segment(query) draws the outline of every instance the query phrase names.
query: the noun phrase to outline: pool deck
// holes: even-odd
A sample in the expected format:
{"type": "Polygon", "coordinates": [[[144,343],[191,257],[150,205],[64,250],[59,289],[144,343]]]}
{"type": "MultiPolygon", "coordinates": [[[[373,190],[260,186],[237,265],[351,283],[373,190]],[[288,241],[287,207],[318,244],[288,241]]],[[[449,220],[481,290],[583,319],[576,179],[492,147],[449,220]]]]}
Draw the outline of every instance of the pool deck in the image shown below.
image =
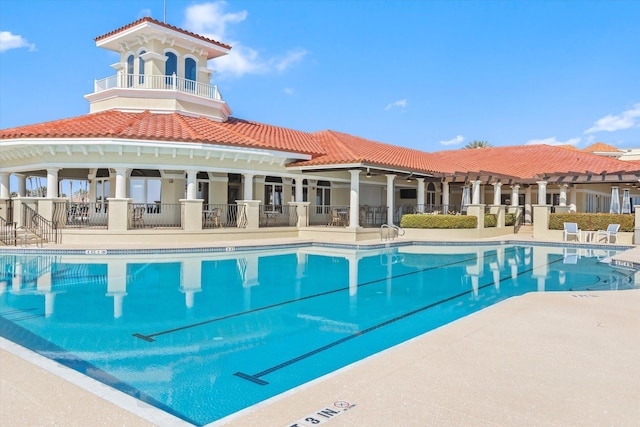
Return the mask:
{"type": "MultiPolygon", "coordinates": [[[[314,418],[333,426],[497,425],[637,425],[640,416],[640,289],[624,291],[531,293],[507,300],[430,332],[213,424],[229,426],[307,426],[306,418],[314,418]]],[[[125,426],[178,425],[178,420],[5,340],[0,340],[0,425],[23,426],[101,426],[121,425],[125,426]]],[[[639,262],[640,247],[635,247],[621,258],[639,262]]]]}

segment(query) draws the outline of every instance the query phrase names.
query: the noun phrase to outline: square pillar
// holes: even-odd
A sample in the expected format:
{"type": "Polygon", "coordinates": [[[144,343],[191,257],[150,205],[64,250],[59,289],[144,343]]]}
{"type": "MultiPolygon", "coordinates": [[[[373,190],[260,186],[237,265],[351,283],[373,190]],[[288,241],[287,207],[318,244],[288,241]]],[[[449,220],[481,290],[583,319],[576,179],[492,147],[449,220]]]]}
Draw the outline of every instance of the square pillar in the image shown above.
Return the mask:
{"type": "Polygon", "coordinates": [[[467,210],[467,216],[476,216],[478,220],[477,221],[477,229],[484,229],[484,220],[485,204],[473,204],[472,205],[468,205],[467,210]]]}
{"type": "Polygon", "coordinates": [[[129,229],[130,205],[133,199],[129,198],[107,198],[109,204],[108,219],[108,230],[113,231],[125,231],[129,229]]]}
{"type": "Polygon", "coordinates": [[[308,211],[309,211],[310,202],[291,202],[288,204],[292,207],[289,209],[296,209],[297,215],[297,219],[296,226],[299,228],[304,227],[308,227],[309,225],[308,211]]]}
{"type": "Polygon", "coordinates": [[[236,203],[240,206],[244,207],[243,211],[238,215],[237,224],[238,228],[255,229],[259,229],[259,206],[261,202],[260,200],[237,200],[236,203]]]}
{"type": "Polygon", "coordinates": [[[488,208],[490,209],[490,213],[496,215],[497,219],[497,222],[496,227],[499,228],[504,228],[505,226],[505,219],[506,207],[503,205],[492,205],[488,208]]]}
{"type": "Polygon", "coordinates": [[[202,230],[202,208],[204,199],[180,199],[181,205],[181,219],[182,229],[186,231],[197,231],[202,230]]]}
{"type": "Polygon", "coordinates": [[[533,225],[533,238],[542,237],[548,232],[549,217],[551,205],[533,205],[533,216],[534,220],[533,225]]]}

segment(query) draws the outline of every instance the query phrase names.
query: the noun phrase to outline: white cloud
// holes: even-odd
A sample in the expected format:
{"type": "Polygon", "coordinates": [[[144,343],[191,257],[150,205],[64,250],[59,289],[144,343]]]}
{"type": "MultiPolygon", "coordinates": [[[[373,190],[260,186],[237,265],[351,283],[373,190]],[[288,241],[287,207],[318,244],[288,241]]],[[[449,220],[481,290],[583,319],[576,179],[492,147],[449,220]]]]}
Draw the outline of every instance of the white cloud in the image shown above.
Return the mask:
{"type": "Polygon", "coordinates": [[[284,72],[292,66],[302,61],[308,51],[301,48],[294,49],[281,56],[275,56],[267,58],[261,57],[257,50],[245,45],[241,42],[232,39],[229,31],[232,25],[241,23],[247,18],[248,12],[244,10],[235,13],[225,12],[228,2],[222,1],[198,4],[190,6],[186,9],[186,17],[184,27],[189,30],[206,37],[232,46],[230,53],[212,61],[212,67],[223,76],[230,76],[239,77],[245,74],[263,74],[271,72],[284,72]]]}
{"type": "Polygon", "coordinates": [[[291,66],[302,61],[302,60],[307,53],[304,49],[299,48],[290,51],[282,58],[275,58],[271,61],[279,72],[283,72],[291,66]]]}
{"type": "Polygon", "coordinates": [[[542,144],[551,145],[571,145],[575,146],[582,141],[580,137],[576,138],[572,138],[565,141],[561,141],[557,140],[555,136],[551,137],[542,139],[534,139],[530,140],[525,144],[528,145],[542,144]]]}
{"type": "Polygon", "coordinates": [[[294,89],[290,88],[284,88],[284,93],[287,95],[293,95],[294,93],[294,89]]]}
{"type": "Polygon", "coordinates": [[[402,109],[406,108],[407,104],[407,100],[406,98],[391,103],[386,106],[385,109],[387,111],[392,109],[393,108],[397,107],[402,109]]]}
{"type": "Polygon", "coordinates": [[[19,35],[15,35],[10,32],[6,31],[0,31],[0,54],[10,49],[21,48],[26,47],[30,51],[36,50],[34,44],[28,42],[26,39],[19,35]]]}
{"type": "Polygon", "coordinates": [[[636,126],[640,126],[640,103],[636,103],[632,108],[623,112],[619,115],[612,115],[610,114],[596,121],[594,125],[583,133],[585,134],[598,132],[602,131],[606,131],[610,132],[627,129],[636,126]]]}
{"type": "Polygon", "coordinates": [[[190,6],[186,9],[186,22],[185,26],[197,34],[206,35],[215,40],[224,42],[227,37],[227,25],[240,23],[246,19],[248,12],[244,10],[236,13],[225,13],[224,10],[228,4],[224,1],[216,1],[218,2],[198,4],[190,6]]]}
{"type": "Polygon", "coordinates": [[[457,135],[456,137],[450,140],[443,141],[439,141],[439,144],[446,146],[453,145],[461,144],[464,140],[464,137],[461,135],[457,135]]]}

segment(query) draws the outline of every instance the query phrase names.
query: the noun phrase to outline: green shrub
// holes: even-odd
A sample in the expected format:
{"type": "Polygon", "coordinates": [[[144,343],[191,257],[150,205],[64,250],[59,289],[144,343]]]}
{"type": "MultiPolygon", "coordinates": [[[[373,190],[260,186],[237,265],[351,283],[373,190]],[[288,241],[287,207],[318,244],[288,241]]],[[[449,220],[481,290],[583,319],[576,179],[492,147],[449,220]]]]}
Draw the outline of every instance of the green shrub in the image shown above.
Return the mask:
{"type": "Polygon", "coordinates": [[[606,230],[609,224],[620,224],[620,232],[632,232],[634,229],[634,214],[619,214],[597,213],[551,213],[549,219],[549,229],[554,230],[564,230],[564,222],[573,222],[578,224],[578,228],[587,231],[606,230]]]}
{"type": "Polygon", "coordinates": [[[514,213],[506,213],[505,216],[505,226],[511,226],[515,225],[516,218],[516,214],[514,213]]]}
{"type": "Polygon", "coordinates": [[[404,214],[401,219],[400,226],[404,228],[438,229],[472,229],[477,228],[477,217],[465,215],[448,215],[414,214],[404,214]]]}
{"type": "Polygon", "coordinates": [[[484,219],[484,227],[487,228],[493,227],[497,227],[497,215],[495,214],[485,214],[484,219]]]}

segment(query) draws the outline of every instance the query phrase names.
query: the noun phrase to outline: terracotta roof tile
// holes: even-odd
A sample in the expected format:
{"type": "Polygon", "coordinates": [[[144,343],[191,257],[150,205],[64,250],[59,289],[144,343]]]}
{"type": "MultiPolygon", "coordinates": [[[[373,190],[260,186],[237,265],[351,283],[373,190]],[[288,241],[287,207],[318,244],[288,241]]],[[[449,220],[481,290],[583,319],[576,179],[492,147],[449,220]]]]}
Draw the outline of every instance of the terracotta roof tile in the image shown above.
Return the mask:
{"type": "Polygon", "coordinates": [[[329,130],[313,133],[313,136],[323,148],[326,154],[319,155],[308,161],[298,162],[291,166],[314,166],[337,164],[363,163],[373,166],[384,166],[426,172],[434,172],[439,170],[438,159],[431,154],[416,150],[373,141],[343,133],[329,130]]]}
{"type": "Polygon", "coordinates": [[[457,163],[461,171],[489,171],[510,176],[525,178],[531,178],[540,177],[546,174],[577,172],[583,173],[588,172],[597,173],[630,170],[628,163],[619,160],[565,148],[539,144],[541,145],[529,145],[443,151],[434,154],[439,155],[443,161],[457,163]]]}
{"type": "Polygon", "coordinates": [[[589,153],[600,152],[618,152],[622,151],[615,147],[602,142],[597,142],[583,149],[582,151],[589,153]]]}
{"type": "Polygon", "coordinates": [[[315,155],[324,153],[323,149],[310,134],[298,131],[230,117],[225,123],[216,122],[206,118],[186,116],[179,113],[165,114],[151,113],[147,111],[140,113],[124,112],[112,110],[78,117],[1,130],[0,139],[29,138],[106,138],[195,142],[206,144],[215,144],[251,147],[272,150],[294,152],[315,155]]]}
{"type": "Polygon", "coordinates": [[[103,35],[97,37],[93,40],[96,42],[112,36],[118,33],[134,27],[144,22],[149,22],[190,36],[201,40],[206,42],[215,44],[226,49],[231,49],[231,46],[202,36],[198,34],[176,27],[154,19],[150,17],[143,17],[143,18],[112,31],[103,35]]]}

